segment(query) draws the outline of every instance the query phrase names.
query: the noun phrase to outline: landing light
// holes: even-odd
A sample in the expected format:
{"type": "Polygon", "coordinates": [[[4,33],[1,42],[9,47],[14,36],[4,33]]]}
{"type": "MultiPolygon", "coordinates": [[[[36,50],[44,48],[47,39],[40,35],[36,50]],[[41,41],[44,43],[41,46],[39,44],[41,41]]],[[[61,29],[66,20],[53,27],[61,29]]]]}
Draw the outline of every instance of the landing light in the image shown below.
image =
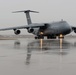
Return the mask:
{"type": "Polygon", "coordinates": [[[64,35],[60,34],[60,38],[64,37],[62,36],[64,35]]]}
{"type": "Polygon", "coordinates": [[[40,32],[40,34],[43,34],[43,32],[40,32]]]}

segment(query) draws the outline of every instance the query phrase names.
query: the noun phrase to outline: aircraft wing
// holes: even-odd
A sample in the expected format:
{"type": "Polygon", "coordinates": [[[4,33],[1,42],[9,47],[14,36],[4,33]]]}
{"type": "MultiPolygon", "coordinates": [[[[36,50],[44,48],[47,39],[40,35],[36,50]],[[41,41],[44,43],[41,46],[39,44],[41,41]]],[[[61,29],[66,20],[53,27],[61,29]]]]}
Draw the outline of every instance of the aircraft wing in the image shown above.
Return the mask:
{"type": "Polygon", "coordinates": [[[26,29],[31,28],[36,28],[46,26],[43,24],[35,24],[37,25],[33,24],[29,24],[31,25],[28,25],[16,27],[4,28],[0,29],[0,31],[9,30],[21,29],[25,29],[26,27],[26,29]]]}

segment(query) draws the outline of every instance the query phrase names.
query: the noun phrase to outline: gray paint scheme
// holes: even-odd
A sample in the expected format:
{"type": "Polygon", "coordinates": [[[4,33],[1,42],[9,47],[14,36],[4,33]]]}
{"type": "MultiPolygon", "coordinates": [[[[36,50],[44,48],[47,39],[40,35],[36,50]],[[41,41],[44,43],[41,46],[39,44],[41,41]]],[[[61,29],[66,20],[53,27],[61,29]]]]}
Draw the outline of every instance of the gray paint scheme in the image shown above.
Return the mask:
{"type": "Polygon", "coordinates": [[[62,20],[58,22],[48,23],[32,23],[30,16],[29,12],[30,14],[30,12],[39,13],[36,11],[27,10],[25,11],[17,11],[13,13],[22,12],[24,12],[26,15],[28,25],[21,26],[17,27],[6,28],[0,29],[0,31],[5,30],[9,30],[13,29],[14,31],[20,29],[25,29],[25,27],[28,31],[28,32],[33,34],[37,36],[59,36],[61,34],[65,35],[70,33],[74,30],[75,33],[76,31],[76,27],[74,27],[70,26],[67,22],[62,20]],[[43,34],[40,34],[40,32],[43,32],[43,34]]]}

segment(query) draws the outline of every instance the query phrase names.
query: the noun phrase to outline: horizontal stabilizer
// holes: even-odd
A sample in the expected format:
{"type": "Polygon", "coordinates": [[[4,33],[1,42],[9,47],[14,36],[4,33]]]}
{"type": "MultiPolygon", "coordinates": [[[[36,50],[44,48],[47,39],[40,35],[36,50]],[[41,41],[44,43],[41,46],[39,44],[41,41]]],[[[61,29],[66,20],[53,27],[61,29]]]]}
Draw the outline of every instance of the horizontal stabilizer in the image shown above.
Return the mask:
{"type": "Polygon", "coordinates": [[[22,11],[16,11],[12,13],[16,13],[23,12],[25,13],[30,12],[36,13],[40,13],[39,12],[30,10],[24,10],[22,11]]]}
{"type": "Polygon", "coordinates": [[[34,13],[38,13],[40,12],[29,10],[24,10],[22,11],[16,11],[12,13],[16,13],[23,12],[26,14],[26,17],[28,25],[31,24],[32,24],[31,17],[30,19],[30,14],[28,13],[33,12],[34,13]]]}

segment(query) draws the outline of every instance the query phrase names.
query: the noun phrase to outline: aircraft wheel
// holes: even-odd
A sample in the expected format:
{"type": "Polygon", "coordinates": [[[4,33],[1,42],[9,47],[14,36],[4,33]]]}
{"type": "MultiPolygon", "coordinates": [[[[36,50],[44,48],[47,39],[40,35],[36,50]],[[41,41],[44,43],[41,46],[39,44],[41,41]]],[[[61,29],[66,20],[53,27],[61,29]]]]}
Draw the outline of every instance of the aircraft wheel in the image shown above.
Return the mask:
{"type": "Polygon", "coordinates": [[[56,36],[47,36],[47,39],[56,39],[56,36]]]}
{"type": "Polygon", "coordinates": [[[40,36],[37,38],[41,39],[44,39],[44,36],[40,36]]]}
{"type": "Polygon", "coordinates": [[[48,37],[47,35],[47,39],[50,39],[49,35],[48,37]]]}
{"type": "Polygon", "coordinates": [[[38,39],[37,35],[35,38],[36,39],[38,39]]]}
{"type": "Polygon", "coordinates": [[[35,39],[44,39],[44,36],[36,36],[35,39]]]}

